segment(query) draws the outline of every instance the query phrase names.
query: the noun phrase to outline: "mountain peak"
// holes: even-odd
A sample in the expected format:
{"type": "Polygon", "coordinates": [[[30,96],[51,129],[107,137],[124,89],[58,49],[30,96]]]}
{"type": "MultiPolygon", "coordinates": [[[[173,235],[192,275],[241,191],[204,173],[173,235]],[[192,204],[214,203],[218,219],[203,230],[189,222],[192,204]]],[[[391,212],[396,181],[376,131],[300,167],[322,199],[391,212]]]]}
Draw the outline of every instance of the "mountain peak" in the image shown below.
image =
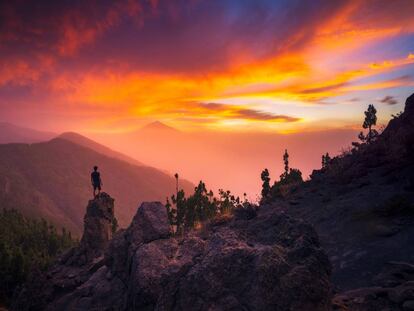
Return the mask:
{"type": "Polygon", "coordinates": [[[88,139],[88,138],[76,132],[68,131],[69,132],[64,132],[57,137],[62,138],[73,138],[71,137],[76,138],[74,137],[78,138],[81,138],[88,139]]]}
{"type": "Polygon", "coordinates": [[[148,124],[141,128],[141,130],[148,131],[168,131],[173,132],[171,131],[178,132],[178,130],[159,121],[155,121],[148,124]]]}

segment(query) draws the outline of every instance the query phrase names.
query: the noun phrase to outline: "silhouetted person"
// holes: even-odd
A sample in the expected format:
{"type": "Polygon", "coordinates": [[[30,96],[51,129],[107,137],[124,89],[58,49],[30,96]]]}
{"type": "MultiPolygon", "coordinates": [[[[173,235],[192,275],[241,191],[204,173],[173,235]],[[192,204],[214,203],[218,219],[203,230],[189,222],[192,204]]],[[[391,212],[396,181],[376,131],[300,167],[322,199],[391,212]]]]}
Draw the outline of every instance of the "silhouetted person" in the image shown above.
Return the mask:
{"type": "Polygon", "coordinates": [[[98,190],[98,194],[99,194],[101,190],[102,182],[100,177],[100,173],[96,170],[98,170],[98,167],[96,166],[94,166],[94,170],[91,174],[91,181],[93,188],[93,194],[95,198],[96,196],[96,190],[98,190]]]}

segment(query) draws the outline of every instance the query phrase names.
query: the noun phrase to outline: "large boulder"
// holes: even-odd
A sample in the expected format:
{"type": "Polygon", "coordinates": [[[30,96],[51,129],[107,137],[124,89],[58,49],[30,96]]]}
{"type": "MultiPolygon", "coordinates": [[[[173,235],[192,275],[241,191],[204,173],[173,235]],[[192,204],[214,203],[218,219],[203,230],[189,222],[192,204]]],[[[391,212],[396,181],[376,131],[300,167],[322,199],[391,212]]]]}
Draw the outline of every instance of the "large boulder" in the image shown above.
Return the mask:
{"type": "Polygon", "coordinates": [[[141,204],[141,205],[133,219],[126,233],[131,244],[136,245],[136,246],[143,243],[147,243],[155,240],[162,239],[169,237],[170,233],[170,227],[165,207],[159,202],[145,202],[141,204]]]}
{"type": "MultiPolygon", "coordinates": [[[[178,254],[169,259],[170,263],[184,262],[175,266],[171,272],[171,264],[163,269],[159,281],[163,288],[154,305],[155,310],[312,310],[316,311],[330,310],[330,265],[326,256],[320,248],[316,234],[310,226],[280,214],[262,212],[255,218],[247,221],[234,219],[226,224],[219,224],[210,228],[207,235],[196,235],[191,239],[187,238],[183,241],[191,245],[179,245],[178,254]],[[196,255],[191,262],[182,259],[189,249],[196,255]]],[[[169,252],[164,252],[166,259],[169,252]]]]}
{"type": "MultiPolygon", "coordinates": [[[[141,204],[129,228],[117,232],[107,246],[104,256],[99,256],[82,265],[75,265],[73,260],[60,260],[48,271],[36,278],[43,281],[37,283],[33,280],[27,284],[15,302],[15,310],[293,310],[325,311],[330,309],[331,289],[329,280],[330,266],[326,256],[320,247],[315,231],[309,225],[265,208],[245,218],[242,213],[213,222],[198,231],[193,231],[182,237],[171,237],[166,208],[159,202],[141,204]]],[[[84,237],[80,247],[72,252],[72,256],[78,252],[89,238],[84,237]]],[[[87,236],[97,238],[92,231],[87,236]]],[[[104,201],[95,201],[102,206],[104,201]]]]}

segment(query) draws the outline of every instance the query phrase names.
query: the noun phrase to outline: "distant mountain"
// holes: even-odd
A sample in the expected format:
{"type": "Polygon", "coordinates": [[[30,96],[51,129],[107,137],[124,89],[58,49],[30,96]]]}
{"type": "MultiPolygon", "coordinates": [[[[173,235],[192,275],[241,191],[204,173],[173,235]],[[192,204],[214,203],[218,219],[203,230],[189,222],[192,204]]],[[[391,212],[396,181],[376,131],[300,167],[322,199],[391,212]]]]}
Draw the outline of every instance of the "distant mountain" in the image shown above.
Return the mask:
{"type": "Polygon", "coordinates": [[[144,165],[144,164],[133,158],[111,149],[88,138],[77,133],[73,132],[67,132],[58,136],[59,138],[67,140],[82,146],[86,147],[104,155],[121,160],[136,165],[140,166],[144,165]]]}
{"type": "Polygon", "coordinates": [[[11,143],[32,143],[50,140],[51,139],[57,135],[51,132],[46,132],[18,126],[10,123],[4,122],[0,122],[0,144],[11,143]]]}
{"type": "MultiPolygon", "coordinates": [[[[113,150],[106,155],[68,140],[67,137],[74,138],[84,144],[96,147],[98,144],[72,134],[65,134],[66,139],[57,138],[47,142],[31,144],[10,144],[0,145],[0,208],[16,208],[28,216],[43,217],[58,225],[65,226],[77,235],[81,233],[85,208],[85,202],[92,197],[92,190],[90,184],[90,169],[95,165],[99,166],[103,182],[103,190],[112,194],[117,198],[116,205],[117,217],[121,226],[127,225],[130,221],[140,203],[144,201],[165,201],[166,196],[173,194],[175,190],[175,179],[167,174],[151,167],[133,165],[125,161],[114,158],[113,150]]],[[[193,184],[181,179],[180,185],[186,192],[193,191],[193,184]]],[[[98,148],[102,153],[106,150],[102,146],[98,148]]]]}
{"type": "Polygon", "coordinates": [[[164,132],[173,132],[177,133],[179,132],[178,130],[159,121],[155,121],[155,122],[150,123],[141,128],[138,132],[147,132],[151,131],[164,132]]]}

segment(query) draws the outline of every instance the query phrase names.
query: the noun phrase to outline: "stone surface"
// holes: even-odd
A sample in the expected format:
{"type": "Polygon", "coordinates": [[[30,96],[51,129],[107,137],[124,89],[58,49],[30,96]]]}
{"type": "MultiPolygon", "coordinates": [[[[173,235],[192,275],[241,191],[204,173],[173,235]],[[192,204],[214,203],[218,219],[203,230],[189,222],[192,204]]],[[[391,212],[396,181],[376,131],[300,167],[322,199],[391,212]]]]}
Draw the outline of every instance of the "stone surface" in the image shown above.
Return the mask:
{"type": "Polygon", "coordinates": [[[408,300],[410,301],[406,301],[402,304],[404,305],[402,306],[404,311],[414,311],[414,300],[408,300]]]}
{"type": "Polygon", "coordinates": [[[113,225],[115,219],[114,212],[114,199],[105,193],[100,193],[94,199],[89,201],[84,219],[84,229],[82,238],[79,247],[87,253],[89,258],[93,258],[102,255],[112,237],[113,225]]]}
{"type": "MultiPolygon", "coordinates": [[[[40,273],[29,281],[16,298],[13,305],[15,310],[259,310],[328,311],[331,305],[330,263],[320,247],[317,235],[311,226],[269,209],[238,211],[237,216],[231,216],[209,224],[203,230],[191,232],[184,237],[176,238],[171,236],[165,207],[159,203],[142,203],[129,227],[116,233],[103,254],[95,251],[96,256],[83,262],[71,259],[79,255],[85,245],[90,245],[90,237],[101,238],[105,236],[92,231],[83,239],[80,247],[67,253],[45,273],[40,273]]],[[[106,205],[107,200],[96,200],[91,206],[99,205],[99,210],[106,205]]],[[[107,220],[106,214],[98,213],[102,221],[107,220]]],[[[96,213],[88,210],[88,217],[96,213]]]]}
{"type": "Polygon", "coordinates": [[[375,286],[356,289],[337,294],[332,300],[333,310],[350,311],[374,311],[379,310],[400,311],[411,310],[414,300],[414,267],[412,264],[403,262],[391,262],[386,265],[381,273],[377,275],[375,280],[376,284],[375,286]]]}

